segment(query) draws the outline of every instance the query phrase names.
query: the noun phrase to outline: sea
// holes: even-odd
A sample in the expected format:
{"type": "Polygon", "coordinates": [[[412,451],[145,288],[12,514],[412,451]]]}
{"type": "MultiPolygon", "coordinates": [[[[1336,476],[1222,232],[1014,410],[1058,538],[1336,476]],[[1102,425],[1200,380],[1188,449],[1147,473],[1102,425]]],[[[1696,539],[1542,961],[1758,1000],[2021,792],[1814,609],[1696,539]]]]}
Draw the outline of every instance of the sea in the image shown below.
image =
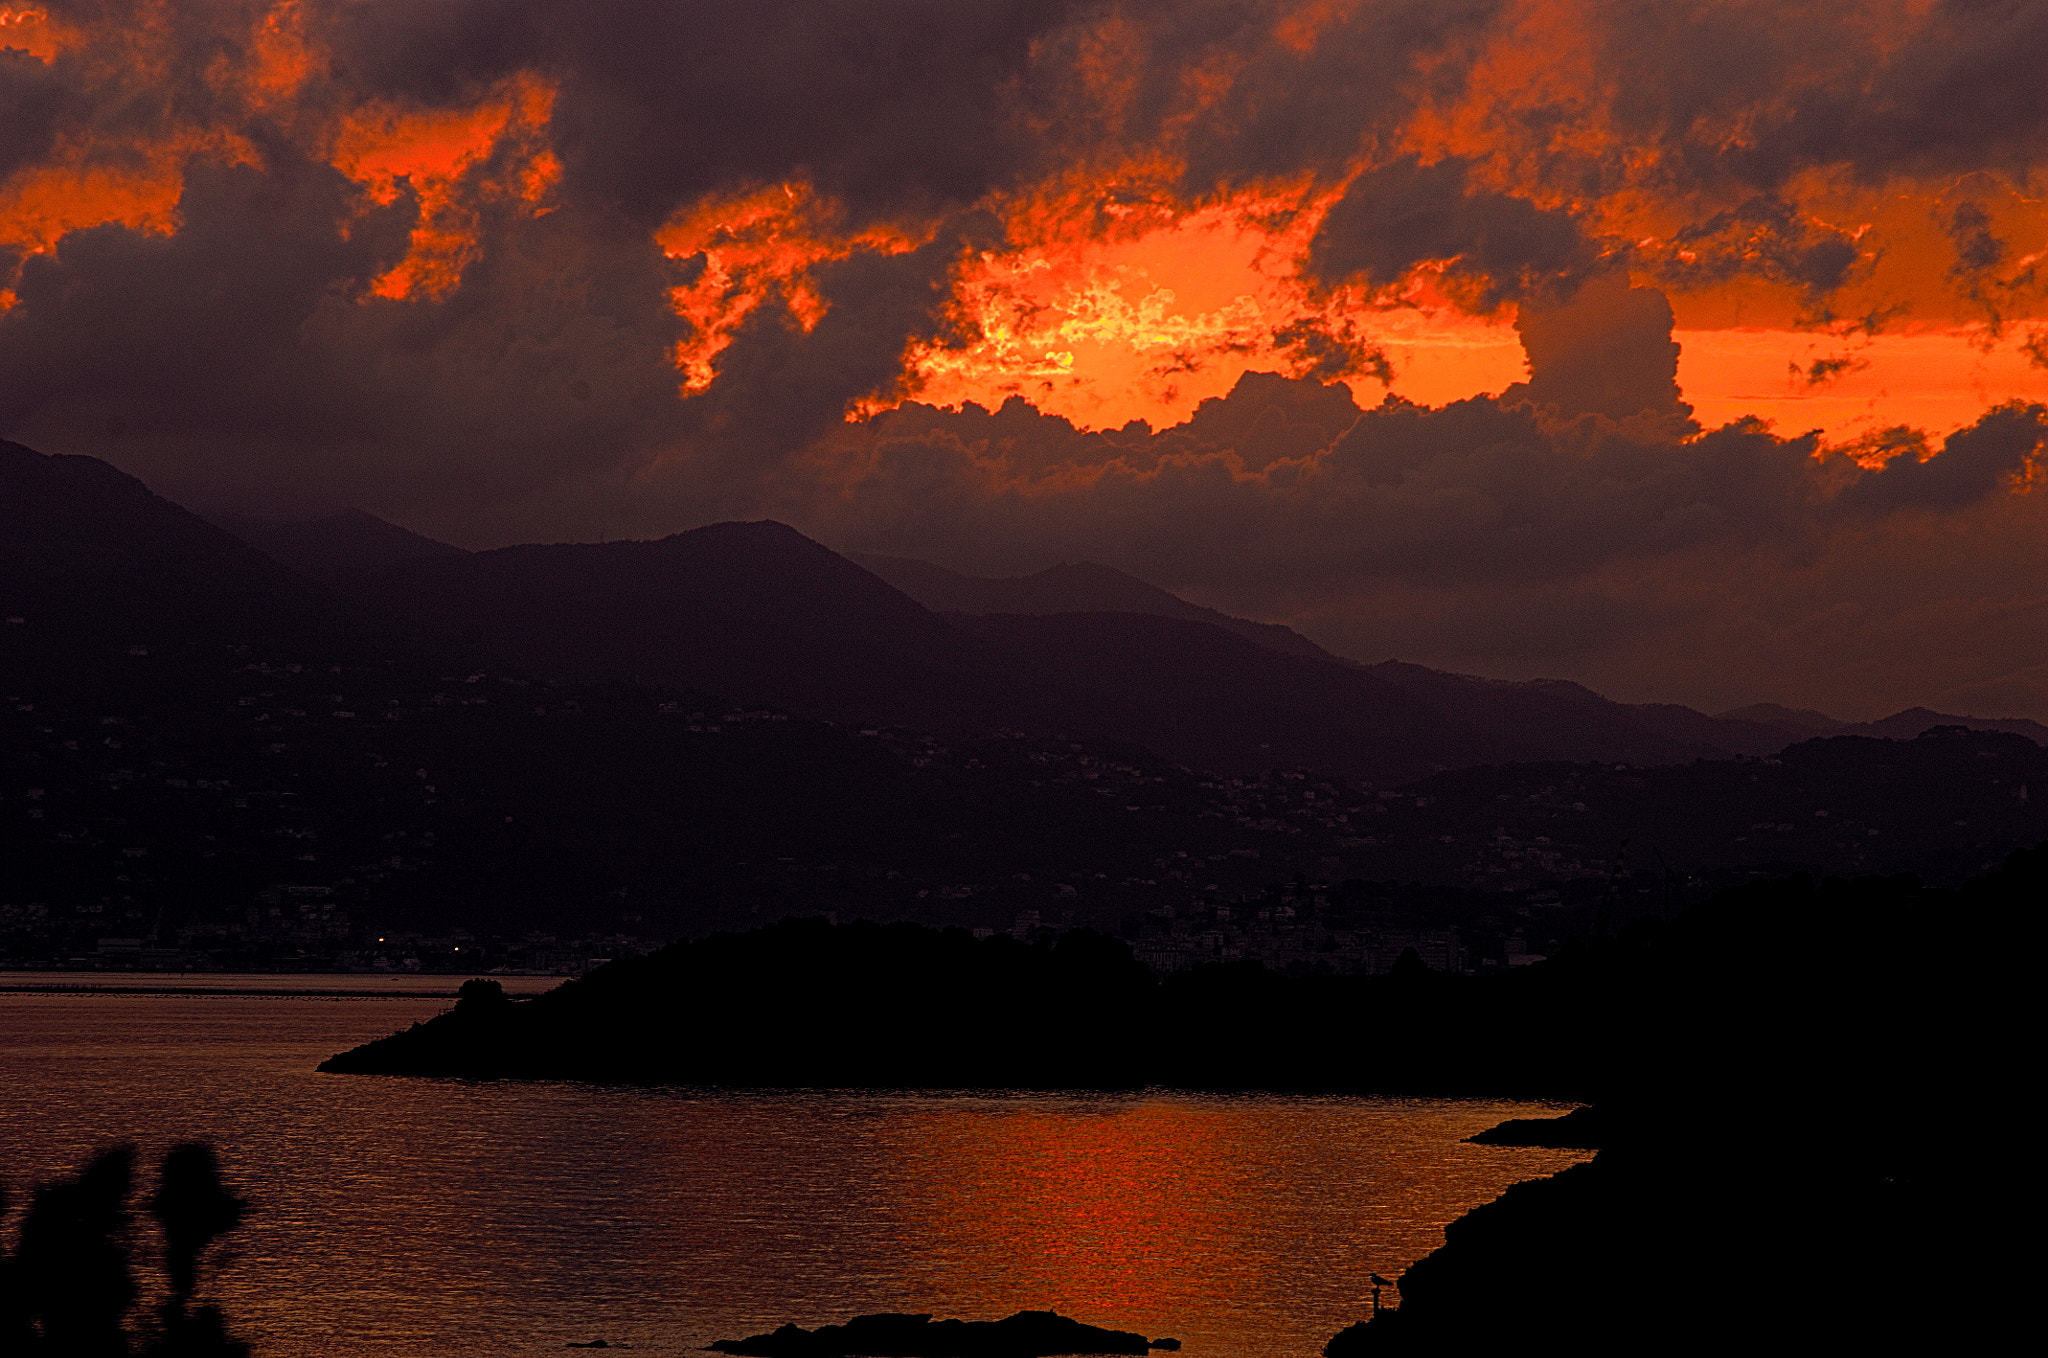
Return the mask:
{"type": "MultiPolygon", "coordinates": [[[[885,1310],[991,1321],[1026,1308],[1183,1342],[1187,1358],[1313,1357],[1336,1331],[1370,1313],[1374,1272],[1391,1279],[1442,1242],[1445,1225],[1514,1184],[1577,1164],[1585,1153],[1463,1145],[1462,1139],[1503,1119],[1567,1107],[1496,1100],[1212,1095],[1160,1089],[1118,1094],[714,1089],[319,1075],[323,1057],[443,1012],[461,978],[57,975],[0,975],[0,1170],[12,1209],[0,1232],[10,1248],[30,1189],[65,1177],[110,1144],[134,1144],[146,1169],[179,1141],[210,1141],[251,1211],[204,1288],[260,1358],[562,1353],[572,1343],[676,1354],[794,1322],[809,1327],[885,1310]]],[[[134,1233],[144,1263],[155,1245],[142,1217],[134,1233]]],[[[508,977],[514,994],[557,983],[508,977]]]]}

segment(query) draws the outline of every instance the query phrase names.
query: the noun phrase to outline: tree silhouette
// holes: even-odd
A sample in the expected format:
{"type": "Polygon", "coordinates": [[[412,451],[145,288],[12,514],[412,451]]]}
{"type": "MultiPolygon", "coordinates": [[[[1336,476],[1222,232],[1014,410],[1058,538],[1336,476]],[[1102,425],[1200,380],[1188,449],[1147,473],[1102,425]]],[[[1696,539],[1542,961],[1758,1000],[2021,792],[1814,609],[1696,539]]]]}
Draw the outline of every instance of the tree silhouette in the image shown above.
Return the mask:
{"type": "MultiPolygon", "coordinates": [[[[166,1291],[153,1325],[131,1326],[130,1316],[141,1293],[130,1262],[134,1247],[128,1203],[134,1175],[135,1149],[122,1145],[98,1154],[76,1178],[36,1189],[11,1255],[0,1245],[0,1353],[28,1358],[248,1358],[248,1347],[228,1334],[224,1315],[214,1306],[193,1307],[208,1247],[242,1222],[247,1205],[225,1189],[212,1148],[198,1143],[173,1147],[161,1165],[158,1191],[147,1207],[161,1228],[166,1291]]],[[[0,1222],[6,1218],[7,1197],[0,1191],[0,1222]]]]}
{"type": "Polygon", "coordinates": [[[227,1336],[224,1317],[217,1306],[190,1307],[198,1285],[200,1260],[208,1245],[241,1224],[248,1205],[225,1188],[213,1150],[204,1144],[190,1143],[175,1147],[163,1161],[159,1190],[149,1208],[160,1224],[164,1240],[164,1260],[171,1291],[161,1310],[162,1333],[153,1352],[169,1358],[207,1358],[211,1355],[246,1354],[247,1348],[227,1336]]]}

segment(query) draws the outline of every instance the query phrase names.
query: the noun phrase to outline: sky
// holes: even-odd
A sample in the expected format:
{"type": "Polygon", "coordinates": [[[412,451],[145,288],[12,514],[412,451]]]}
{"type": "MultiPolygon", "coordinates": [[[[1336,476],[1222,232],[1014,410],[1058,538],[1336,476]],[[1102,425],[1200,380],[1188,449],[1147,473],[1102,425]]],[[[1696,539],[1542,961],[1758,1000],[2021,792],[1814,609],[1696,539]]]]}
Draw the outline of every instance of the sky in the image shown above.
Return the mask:
{"type": "Polygon", "coordinates": [[[1533,0],[765,0],[729,6],[620,0],[0,0],[0,434],[45,451],[101,456],[201,512],[303,515],[352,505],[463,546],[655,536],[725,519],[777,517],[832,545],[1006,575],[1082,558],[1116,565],[1207,604],[1295,626],[1338,652],[1508,678],[1569,677],[1621,699],[1725,708],[1767,700],[1863,719],[1908,706],[2048,719],[2048,80],[2048,1],[1533,0]]]}

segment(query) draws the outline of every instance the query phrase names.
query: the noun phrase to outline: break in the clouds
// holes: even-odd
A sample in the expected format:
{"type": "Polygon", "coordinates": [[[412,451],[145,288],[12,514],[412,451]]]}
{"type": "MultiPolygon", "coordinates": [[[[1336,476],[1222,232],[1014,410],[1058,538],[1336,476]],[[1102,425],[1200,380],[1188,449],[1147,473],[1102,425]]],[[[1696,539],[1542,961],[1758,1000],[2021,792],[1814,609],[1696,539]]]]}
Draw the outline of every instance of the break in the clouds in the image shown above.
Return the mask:
{"type": "Polygon", "coordinates": [[[162,0],[146,3],[0,2],[0,433],[49,450],[100,454],[201,508],[286,512],[355,504],[461,543],[659,534],[721,518],[776,514],[836,543],[995,571],[1101,558],[1246,612],[1296,621],[1339,648],[1502,673],[1564,673],[1641,697],[1876,706],[1940,698],[2048,715],[2048,680],[2027,648],[2048,589],[2040,492],[2047,217],[2038,202],[2048,100],[2030,55],[2048,48],[2048,2],[1613,5],[1592,0],[1197,0],[1116,4],[887,0],[713,6],[552,0],[162,0]]]}

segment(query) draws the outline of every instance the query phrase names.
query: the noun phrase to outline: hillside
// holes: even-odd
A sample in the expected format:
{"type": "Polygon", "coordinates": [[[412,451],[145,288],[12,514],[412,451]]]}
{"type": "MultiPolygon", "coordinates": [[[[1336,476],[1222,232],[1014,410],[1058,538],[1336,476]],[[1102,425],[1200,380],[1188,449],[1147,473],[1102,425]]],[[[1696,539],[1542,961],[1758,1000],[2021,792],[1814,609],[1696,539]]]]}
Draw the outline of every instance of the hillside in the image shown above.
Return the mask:
{"type": "Polygon", "coordinates": [[[1500,681],[1450,673],[1396,661],[1367,666],[1366,671],[1443,713],[1454,714],[1507,760],[1589,760],[1646,764],[1774,752],[1789,740],[1782,732],[1751,723],[1719,720],[1677,705],[1633,707],[1611,701],[1578,684],[1561,681],[1500,681]]]}
{"type": "Polygon", "coordinates": [[[1691,759],[1682,741],[1599,744],[1614,705],[1573,686],[1510,685],[1285,654],[1203,621],[1134,614],[935,615],[846,560],[778,525],[726,525],[651,543],[440,554],[390,565],[371,580],[429,603],[430,627],[409,631],[287,569],[92,458],[48,458],[9,444],[1,453],[0,622],[0,722],[9,756],[0,771],[0,847],[10,863],[0,934],[37,957],[93,950],[98,936],[180,935],[237,955],[331,954],[367,926],[499,929],[602,927],[660,938],[804,909],[999,925],[1026,909],[1104,927],[1169,906],[1194,909],[1350,879],[1471,895],[1475,920],[1545,894],[1531,937],[1565,936],[1631,840],[1624,872],[1716,883],[1759,871],[1912,872],[1951,882],[2043,832],[2048,750],[2014,733],[1941,731],[1906,742],[1847,734],[1798,743],[1771,760],[1691,759]],[[1477,689],[1552,708],[1502,708],[1491,731],[1446,717],[1477,689]],[[1496,762],[1592,748],[1602,761],[1496,762]],[[1580,730],[1554,714],[1575,704],[1595,718],[1580,730]]]}
{"type": "Polygon", "coordinates": [[[45,456],[16,444],[0,442],[0,606],[15,622],[9,640],[109,653],[137,646],[178,648],[320,637],[350,615],[331,594],[300,579],[222,530],[149,491],[141,482],[92,457],[45,456]]]}
{"type": "Polygon", "coordinates": [[[215,523],[279,563],[330,585],[416,558],[465,555],[460,548],[417,534],[360,510],[352,509],[307,519],[275,519],[215,516],[215,523]]]}
{"type": "Polygon", "coordinates": [[[1923,707],[1914,707],[1871,722],[1857,723],[1844,722],[1813,710],[1788,708],[1777,704],[1763,703],[1721,714],[1721,721],[1739,721],[1763,727],[1787,739],[1802,739],[1817,735],[1857,735],[1896,740],[1911,740],[1941,725],[2021,735],[2039,744],[2048,745],[2048,725],[2025,718],[1984,718],[1939,712],[1923,707]]]}
{"type": "Polygon", "coordinates": [[[1018,664],[1056,684],[1075,728],[1136,742],[1182,763],[1241,775],[1279,766],[1326,769],[1387,785],[1452,767],[1488,761],[1501,751],[1444,714],[1367,672],[1334,661],[1284,654],[1204,622],[1130,613],[1062,613],[1045,615],[949,615],[960,631],[1018,658],[1018,664]]]}
{"type": "Polygon", "coordinates": [[[458,637],[473,659],[564,681],[602,680],[693,689],[818,716],[946,730],[1044,721],[1049,704],[1003,660],[874,576],[782,524],[763,522],[718,524],[655,541],[519,546],[465,555],[415,558],[351,580],[349,591],[366,604],[458,637]]]}
{"type": "MultiPolygon", "coordinates": [[[[1566,759],[1661,763],[1738,754],[1767,754],[1813,731],[1732,713],[1718,718],[1673,704],[1630,705],[1614,702],[1579,685],[1562,681],[1500,681],[1450,673],[1394,660],[1368,666],[1333,655],[1287,627],[1237,618],[1194,604],[1118,570],[1093,563],[1069,563],[1015,579],[970,576],[921,560],[852,554],[852,558],[937,613],[971,615],[1136,614],[1214,626],[1282,654],[1365,671],[1422,705],[1395,705],[1384,687],[1358,685],[1378,709],[1421,713],[1409,745],[1417,750],[1439,734],[1430,762],[1438,765],[1519,759],[1566,759]],[[1477,747],[1486,751],[1477,762],[1465,751],[1477,747]]],[[[1059,645],[1061,672],[1076,673],[1085,631],[1107,645],[1102,628],[1083,629],[1077,623],[1059,645]]],[[[1105,669],[1127,668],[1134,659],[1135,637],[1122,639],[1098,658],[1105,669]]],[[[1179,662],[1172,644],[1153,655],[1147,669],[1164,674],[1179,662]]],[[[1338,729],[1369,726],[1378,718],[1372,710],[1344,717],[1338,729]]],[[[1261,707],[1275,700],[1240,690],[1237,696],[1261,707]]],[[[993,638],[1001,623],[964,627],[993,638]]],[[[1047,642],[1042,628],[1037,641],[1017,641],[1022,653],[1047,642]]],[[[1279,747],[1290,742],[1259,739],[1244,748],[1279,747]]],[[[1285,711],[1260,712],[1261,719],[1286,723],[1285,711]]],[[[1333,693],[1343,686],[1327,678],[1315,686],[1333,693]]],[[[1338,737],[1331,746],[1346,747],[1349,737],[1338,737]]]]}
{"type": "Polygon", "coordinates": [[[1174,594],[1113,568],[1090,562],[1062,564],[1022,577],[996,578],[965,575],[922,560],[847,553],[850,558],[936,613],[1041,615],[1071,613],[1119,613],[1142,614],[1210,624],[1282,653],[1333,661],[1337,658],[1290,628],[1236,617],[1183,600],[1174,594]]]}

